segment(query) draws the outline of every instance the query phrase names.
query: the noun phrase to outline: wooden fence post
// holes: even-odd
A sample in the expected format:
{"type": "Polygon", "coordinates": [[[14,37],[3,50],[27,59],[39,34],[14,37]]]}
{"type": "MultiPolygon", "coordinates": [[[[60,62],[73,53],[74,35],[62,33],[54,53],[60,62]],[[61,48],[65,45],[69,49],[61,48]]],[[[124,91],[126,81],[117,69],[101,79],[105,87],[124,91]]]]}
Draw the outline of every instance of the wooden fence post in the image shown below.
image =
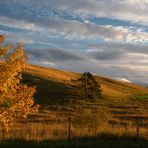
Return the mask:
{"type": "Polygon", "coordinates": [[[44,122],[42,125],[42,132],[41,130],[42,138],[42,142],[44,139],[44,122]]]}
{"type": "Polygon", "coordinates": [[[71,139],[71,118],[69,116],[68,121],[68,134],[67,141],[70,141],[71,139]]]}
{"type": "Polygon", "coordinates": [[[140,125],[138,117],[136,120],[136,137],[139,138],[140,136],[140,125]]]}
{"type": "Polygon", "coordinates": [[[5,138],[5,129],[3,125],[2,130],[3,139],[2,139],[4,142],[5,138]]]}

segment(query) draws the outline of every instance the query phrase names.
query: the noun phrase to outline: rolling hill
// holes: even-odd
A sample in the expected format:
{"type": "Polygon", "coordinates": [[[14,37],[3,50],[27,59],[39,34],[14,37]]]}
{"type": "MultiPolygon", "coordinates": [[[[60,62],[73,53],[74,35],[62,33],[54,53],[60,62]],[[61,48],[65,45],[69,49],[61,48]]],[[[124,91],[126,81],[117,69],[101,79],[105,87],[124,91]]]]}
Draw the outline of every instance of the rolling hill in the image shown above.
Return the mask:
{"type": "MultiPolygon", "coordinates": [[[[71,85],[72,83],[71,79],[76,79],[80,77],[80,73],[76,73],[67,71],[59,70],[51,68],[42,67],[40,66],[28,65],[25,72],[23,74],[23,82],[28,84],[29,85],[35,85],[37,90],[36,96],[35,97],[38,103],[43,103],[41,102],[48,103],[60,103],[62,97],[63,99],[64,97],[64,91],[68,89],[71,85]]],[[[101,86],[103,94],[105,97],[111,100],[118,101],[124,100],[125,101],[135,97],[143,97],[141,98],[147,97],[148,92],[148,88],[134,84],[120,81],[105,77],[95,75],[96,79],[101,86]]]]}

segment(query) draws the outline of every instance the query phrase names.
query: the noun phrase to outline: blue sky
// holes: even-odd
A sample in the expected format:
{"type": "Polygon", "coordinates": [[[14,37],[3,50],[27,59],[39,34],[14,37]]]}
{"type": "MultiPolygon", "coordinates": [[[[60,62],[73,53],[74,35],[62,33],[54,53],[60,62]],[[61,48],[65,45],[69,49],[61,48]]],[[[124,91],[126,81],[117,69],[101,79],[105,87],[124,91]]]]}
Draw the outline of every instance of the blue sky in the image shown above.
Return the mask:
{"type": "Polygon", "coordinates": [[[124,79],[140,84],[148,85],[148,14],[148,0],[0,0],[0,34],[7,34],[7,41],[16,44],[20,42],[25,43],[25,48],[29,58],[29,63],[51,67],[80,72],[89,71],[96,74],[108,76],[115,78],[124,79]]]}

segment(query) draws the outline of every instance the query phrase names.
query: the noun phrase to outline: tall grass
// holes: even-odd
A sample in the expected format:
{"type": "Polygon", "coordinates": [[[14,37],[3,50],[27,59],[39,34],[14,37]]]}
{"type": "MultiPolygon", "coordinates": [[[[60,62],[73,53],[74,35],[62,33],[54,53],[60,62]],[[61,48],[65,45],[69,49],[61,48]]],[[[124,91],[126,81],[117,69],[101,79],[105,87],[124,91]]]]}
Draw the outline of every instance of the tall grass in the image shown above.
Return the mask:
{"type": "MultiPolygon", "coordinates": [[[[44,122],[37,122],[31,123],[33,122],[23,123],[17,123],[12,126],[9,130],[9,131],[4,133],[4,135],[0,133],[0,139],[3,140],[16,140],[35,141],[54,140],[67,140],[68,134],[68,120],[60,121],[56,121],[52,120],[54,121],[44,122]]],[[[115,125],[111,123],[107,122],[104,122],[96,124],[89,122],[86,120],[82,122],[78,122],[78,120],[74,119],[71,124],[71,138],[84,137],[94,137],[103,134],[114,135],[120,137],[125,135],[127,136],[134,137],[137,135],[136,130],[136,126],[135,121],[126,122],[125,126],[119,122],[119,123],[115,125]]],[[[140,126],[140,138],[143,138],[148,140],[148,126],[147,128],[148,123],[147,121],[143,121],[140,126]]],[[[2,131],[2,127],[0,130],[2,131]]]]}

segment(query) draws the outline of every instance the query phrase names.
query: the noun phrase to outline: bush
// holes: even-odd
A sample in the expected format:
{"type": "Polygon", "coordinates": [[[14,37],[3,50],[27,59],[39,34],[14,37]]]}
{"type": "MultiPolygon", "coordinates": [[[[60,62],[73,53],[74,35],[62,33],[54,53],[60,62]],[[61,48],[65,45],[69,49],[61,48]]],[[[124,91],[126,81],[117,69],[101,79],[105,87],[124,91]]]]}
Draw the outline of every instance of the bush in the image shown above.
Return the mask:
{"type": "Polygon", "coordinates": [[[103,108],[95,109],[87,108],[83,108],[85,109],[81,109],[78,116],[77,121],[78,122],[83,124],[85,123],[86,125],[95,126],[101,124],[109,123],[108,122],[111,115],[109,111],[103,108]]]}

